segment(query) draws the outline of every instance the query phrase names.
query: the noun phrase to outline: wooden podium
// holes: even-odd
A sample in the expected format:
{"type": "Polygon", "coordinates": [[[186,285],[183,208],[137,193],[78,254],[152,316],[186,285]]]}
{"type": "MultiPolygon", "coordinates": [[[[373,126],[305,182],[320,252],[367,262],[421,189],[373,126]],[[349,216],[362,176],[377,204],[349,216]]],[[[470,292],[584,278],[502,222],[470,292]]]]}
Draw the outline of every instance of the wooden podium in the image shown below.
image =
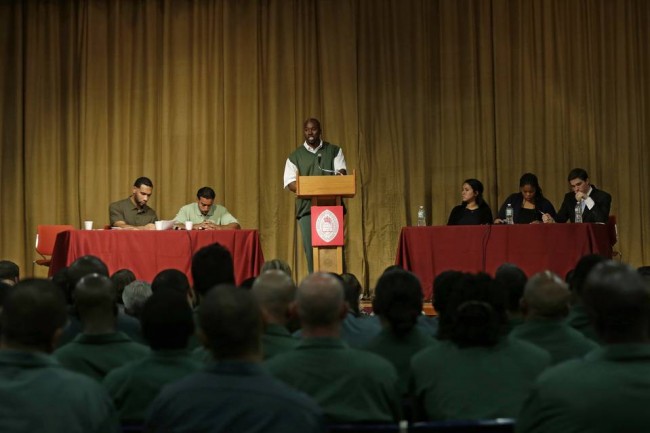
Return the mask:
{"type": "MultiPolygon", "coordinates": [[[[310,176],[297,176],[296,193],[298,198],[305,199],[311,199],[311,206],[341,206],[343,198],[351,198],[355,196],[356,192],[356,173],[353,169],[352,174],[348,175],[310,176]]],[[[314,272],[335,272],[339,274],[343,272],[343,246],[321,246],[313,248],[314,272]]]]}

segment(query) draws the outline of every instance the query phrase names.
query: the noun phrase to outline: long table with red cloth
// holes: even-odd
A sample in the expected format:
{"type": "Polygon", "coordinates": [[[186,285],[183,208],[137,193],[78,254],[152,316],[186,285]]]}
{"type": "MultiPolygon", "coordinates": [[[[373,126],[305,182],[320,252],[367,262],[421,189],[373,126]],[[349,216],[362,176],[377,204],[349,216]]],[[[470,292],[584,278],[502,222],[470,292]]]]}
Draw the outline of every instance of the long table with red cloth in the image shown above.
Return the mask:
{"type": "Polygon", "coordinates": [[[611,259],[612,253],[611,228],[604,224],[541,224],[405,227],[401,231],[397,253],[396,264],[416,274],[420,279],[425,299],[431,299],[434,276],[446,270],[457,270],[467,272],[486,272],[492,275],[500,265],[506,262],[516,264],[529,276],[544,270],[551,270],[563,278],[575,265],[582,256],[588,254],[599,254],[611,259]]]}
{"type": "Polygon", "coordinates": [[[78,258],[85,255],[95,255],[107,264],[110,273],[126,268],[134,272],[137,279],[151,282],[158,272],[170,268],[178,269],[186,274],[191,282],[191,257],[200,249],[213,243],[217,242],[229,250],[233,258],[236,283],[238,284],[251,277],[257,276],[264,261],[258,230],[238,230],[192,231],[178,230],[156,231],[124,230],[75,230],[60,233],[57,237],[52,258],[49,274],[53,275],[60,269],[69,265],[78,258]]]}

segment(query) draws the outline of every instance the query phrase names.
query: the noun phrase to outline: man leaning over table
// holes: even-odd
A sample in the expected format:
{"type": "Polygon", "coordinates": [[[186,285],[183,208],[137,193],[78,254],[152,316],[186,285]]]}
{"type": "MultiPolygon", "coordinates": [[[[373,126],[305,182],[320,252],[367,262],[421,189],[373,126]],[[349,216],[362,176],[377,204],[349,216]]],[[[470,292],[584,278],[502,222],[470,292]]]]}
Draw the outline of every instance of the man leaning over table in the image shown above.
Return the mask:
{"type": "Polygon", "coordinates": [[[109,209],[109,214],[111,227],[136,230],[155,230],[155,226],[154,222],[158,219],[155,210],[147,205],[148,201],[152,195],[153,187],[152,181],[146,177],[140,177],[133,183],[132,195],[125,199],[110,204],[109,209]]]}
{"type": "Polygon", "coordinates": [[[240,225],[235,217],[222,205],[214,204],[216,193],[212,188],[206,186],[199,189],[196,195],[198,201],[186,205],[181,208],[173,220],[180,226],[189,221],[193,222],[193,230],[217,230],[240,229],[240,225]]]}

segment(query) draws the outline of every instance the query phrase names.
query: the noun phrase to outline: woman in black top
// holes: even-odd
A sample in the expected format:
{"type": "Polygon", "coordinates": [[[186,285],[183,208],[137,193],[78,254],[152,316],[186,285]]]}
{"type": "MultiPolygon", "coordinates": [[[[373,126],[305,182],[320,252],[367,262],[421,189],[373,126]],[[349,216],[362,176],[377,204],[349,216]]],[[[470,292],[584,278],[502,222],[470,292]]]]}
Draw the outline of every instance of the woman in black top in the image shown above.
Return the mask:
{"type": "Polygon", "coordinates": [[[492,224],[492,212],[488,205],[483,198],[483,185],[478,179],[468,179],[464,181],[461,194],[462,203],[452,209],[448,221],[448,225],[471,225],[492,224]]]}
{"type": "Polygon", "coordinates": [[[552,203],[543,196],[541,187],[539,185],[537,176],[531,173],[525,173],[520,179],[520,192],[512,194],[506,199],[499,210],[498,217],[494,222],[496,224],[506,223],[506,208],[509,203],[513,209],[513,219],[515,224],[544,223],[552,223],[556,217],[556,212],[552,203]]]}

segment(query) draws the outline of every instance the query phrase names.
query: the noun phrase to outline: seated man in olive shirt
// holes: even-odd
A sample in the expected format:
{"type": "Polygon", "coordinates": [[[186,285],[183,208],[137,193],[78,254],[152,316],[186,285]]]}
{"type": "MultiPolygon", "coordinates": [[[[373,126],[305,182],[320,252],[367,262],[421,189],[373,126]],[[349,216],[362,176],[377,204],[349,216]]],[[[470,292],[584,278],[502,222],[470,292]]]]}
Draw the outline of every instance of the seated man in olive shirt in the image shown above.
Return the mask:
{"type": "Polygon", "coordinates": [[[116,202],[110,203],[109,210],[110,223],[112,227],[126,229],[149,230],[155,230],[155,226],[154,222],[158,219],[155,210],[148,206],[147,203],[153,191],[153,183],[148,177],[139,177],[134,183],[131,197],[116,202]]]}

